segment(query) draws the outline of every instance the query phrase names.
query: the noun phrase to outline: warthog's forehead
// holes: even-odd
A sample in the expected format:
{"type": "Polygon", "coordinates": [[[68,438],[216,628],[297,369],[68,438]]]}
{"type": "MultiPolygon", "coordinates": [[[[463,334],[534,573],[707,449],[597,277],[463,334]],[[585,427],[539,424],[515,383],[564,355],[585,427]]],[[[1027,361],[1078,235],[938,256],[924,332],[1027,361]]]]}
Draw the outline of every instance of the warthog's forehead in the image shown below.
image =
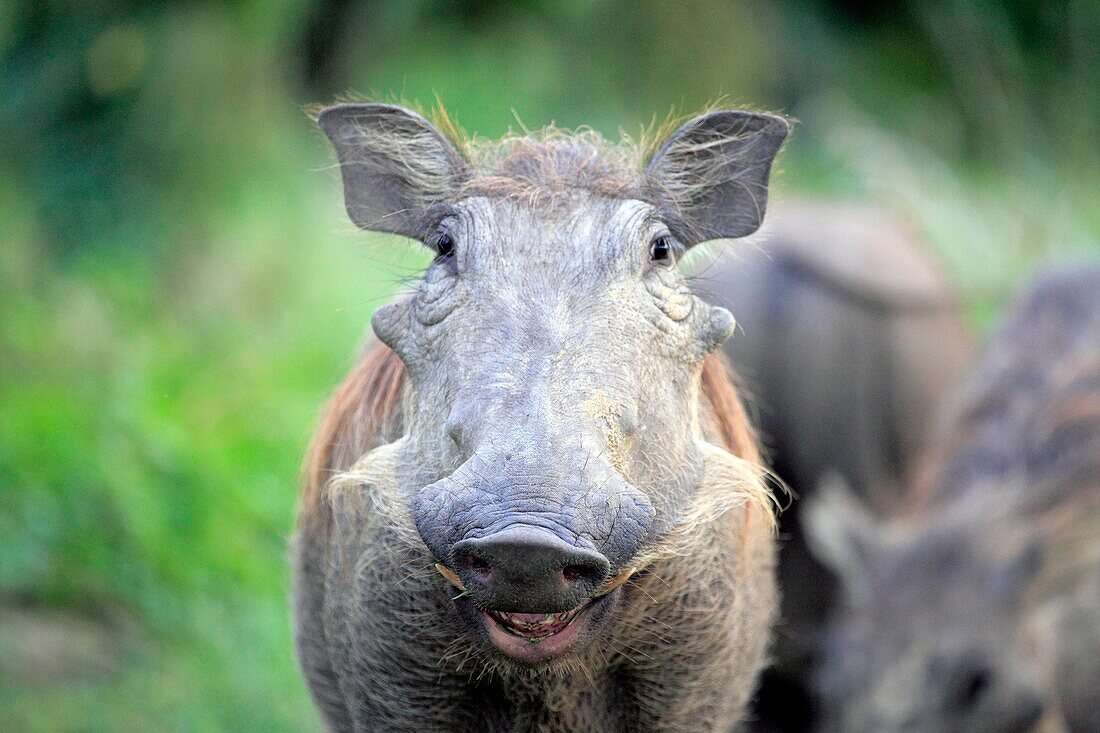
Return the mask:
{"type": "MultiPolygon", "coordinates": [[[[650,238],[665,231],[652,205],[636,199],[615,199],[578,191],[570,194],[531,199],[475,197],[463,200],[453,207],[454,216],[443,225],[452,228],[459,242],[461,266],[472,274],[485,274],[524,282],[541,275],[552,277],[545,285],[568,285],[575,289],[587,279],[604,282],[609,275],[637,272],[646,255],[650,238]]],[[[506,285],[506,281],[494,281],[497,286],[506,285]]]]}

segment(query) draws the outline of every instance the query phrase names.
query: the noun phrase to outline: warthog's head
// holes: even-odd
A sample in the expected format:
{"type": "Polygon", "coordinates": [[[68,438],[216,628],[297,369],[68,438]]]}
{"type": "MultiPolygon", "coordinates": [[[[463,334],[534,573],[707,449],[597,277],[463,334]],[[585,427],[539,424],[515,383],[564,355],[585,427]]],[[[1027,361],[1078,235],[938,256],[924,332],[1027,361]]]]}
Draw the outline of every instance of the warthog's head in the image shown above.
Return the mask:
{"type": "Polygon", "coordinates": [[[1022,529],[982,511],[980,506],[958,506],[948,515],[918,526],[877,520],[840,487],[829,487],[810,505],[806,519],[809,538],[819,557],[840,576],[844,590],[844,608],[825,639],[820,677],[830,719],[827,729],[850,733],[1023,733],[1034,730],[1044,711],[1025,621],[1023,593],[1041,564],[1039,548],[1022,529]]]}
{"type": "Polygon", "coordinates": [[[675,131],[645,162],[629,160],[632,152],[589,133],[513,137],[486,149],[452,144],[424,118],[407,110],[383,104],[339,105],[322,111],[318,120],[340,159],[348,215],[360,227],[419,239],[437,255],[410,296],[375,312],[373,330],[404,362],[410,382],[406,434],[398,480],[421,537],[446,578],[466,592],[460,607],[477,633],[512,659],[532,664],[557,657],[610,613],[616,581],[625,578],[639,549],[667,533],[699,481],[701,462],[697,401],[701,363],[734,329],[733,317],[693,296],[676,266],[683,251],[703,240],[744,236],[756,230],[764,217],[770,166],[789,128],[779,116],[721,110],[697,117],[675,131]]]}

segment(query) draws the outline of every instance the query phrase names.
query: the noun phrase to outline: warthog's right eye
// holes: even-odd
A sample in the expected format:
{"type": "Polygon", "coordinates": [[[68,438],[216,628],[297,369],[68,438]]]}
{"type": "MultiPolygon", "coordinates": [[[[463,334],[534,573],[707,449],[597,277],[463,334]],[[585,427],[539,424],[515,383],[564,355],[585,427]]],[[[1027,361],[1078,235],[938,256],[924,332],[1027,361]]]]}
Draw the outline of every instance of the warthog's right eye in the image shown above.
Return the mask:
{"type": "Polygon", "coordinates": [[[446,232],[438,232],[431,237],[428,242],[429,246],[436,251],[438,259],[446,259],[453,256],[455,243],[453,236],[446,232]]]}

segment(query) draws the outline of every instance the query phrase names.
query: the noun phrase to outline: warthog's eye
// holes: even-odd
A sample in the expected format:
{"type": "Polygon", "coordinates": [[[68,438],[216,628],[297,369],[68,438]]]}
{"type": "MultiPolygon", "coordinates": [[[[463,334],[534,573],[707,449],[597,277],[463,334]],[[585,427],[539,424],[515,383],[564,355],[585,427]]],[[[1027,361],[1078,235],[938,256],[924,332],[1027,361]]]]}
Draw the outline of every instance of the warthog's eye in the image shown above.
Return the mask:
{"type": "Polygon", "coordinates": [[[439,259],[446,259],[452,257],[454,252],[455,241],[451,234],[444,232],[437,232],[430,237],[428,241],[428,245],[435,250],[439,259]]]}
{"type": "Polygon", "coordinates": [[[972,709],[982,698],[991,685],[993,674],[991,670],[983,666],[978,666],[959,673],[957,678],[953,680],[953,689],[951,697],[951,702],[955,708],[961,710],[972,709]]]}
{"type": "Polygon", "coordinates": [[[669,235],[662,235],[655,238],[650,245],[650,261],[654,263],[666,264],[670,264],[674,261],[677,250],[677,244],[673,238],[669,235]]]}

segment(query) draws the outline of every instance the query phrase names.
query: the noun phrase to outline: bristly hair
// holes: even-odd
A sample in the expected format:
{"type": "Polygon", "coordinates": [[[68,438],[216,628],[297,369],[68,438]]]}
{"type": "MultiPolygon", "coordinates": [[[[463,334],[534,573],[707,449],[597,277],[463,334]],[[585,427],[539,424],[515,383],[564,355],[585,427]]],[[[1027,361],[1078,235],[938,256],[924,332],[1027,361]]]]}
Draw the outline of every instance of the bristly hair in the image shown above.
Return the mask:
{"type": "Polygon", "coordinates": [[[510,133],[498,140],[475,139],[467,142],[466,153],[474,169],[474,175],[464,188],[462,194],[533,198],[540,195],[556,196],[575,192],[582,192],[611,197],[640,195],[643,189],[637,150],[626,143],[611,143],[594,130],[586,129],[571,131],[551,126],[529,133],[510,133]]]}
{"type": "Polygon", "coordinates": [[[949,494],[968,491],[973,483],[1026,474],[1029,492],[1069,471],[1084,470],[1100,477],[1100,462],[1085,459],[1093,444],[1100,448],[1100,360],[1096,345],[1100,335],[1100,266],[1050,272],[1027,290],[1011,310],[960,394],[960,403],[943,452],[950,456],[943,466],[938,493],[949,494]]]}
{"type": "MultiPolygon", "coordinates": [[[[659,185],[645,174],[646,166],[672,132],[693,117],[719,109],[727,100],[721,99],[687,115],[673,108],[662,118],[655,117],[634,136],[620,128],[618,140],[609,140],[591,128],[568,129],[551,124],[536,130],[509,130],[500,139],[485,138],[467,134],[448,112],[438,98],[428,107],[393,96],[382,100],[356,95],[345,95],[337,100],[346,103],[364,103],[378,101],[407,108],[425,117],[450,142],[469,165],[470,177],[458,193],[459,197],[480,195],[515,198],[531,201],[548,197],[554,199],[579,193],[616,198],[637,198],[655,203],[696,200],[705,195],[713,182],[717,161],[708,156],[698,156],[698,167],[688,171],[676,181],[659,185]]],[[[308,113],[315,119],[324,106],[306,107],[308,113]]]]}
{"type": "Polygon", "coordinates": [[[393,351],[376,341],[369,347],[356,365],[337,388],[325,406],[312,436],[302,469],[302,490],[299,509],[300,522],[316,519],[321,503],[321,491],[335,471],[344,470],[383,439],[384,428],[397,411],[405,383],[404,366],[393,351]]]}

